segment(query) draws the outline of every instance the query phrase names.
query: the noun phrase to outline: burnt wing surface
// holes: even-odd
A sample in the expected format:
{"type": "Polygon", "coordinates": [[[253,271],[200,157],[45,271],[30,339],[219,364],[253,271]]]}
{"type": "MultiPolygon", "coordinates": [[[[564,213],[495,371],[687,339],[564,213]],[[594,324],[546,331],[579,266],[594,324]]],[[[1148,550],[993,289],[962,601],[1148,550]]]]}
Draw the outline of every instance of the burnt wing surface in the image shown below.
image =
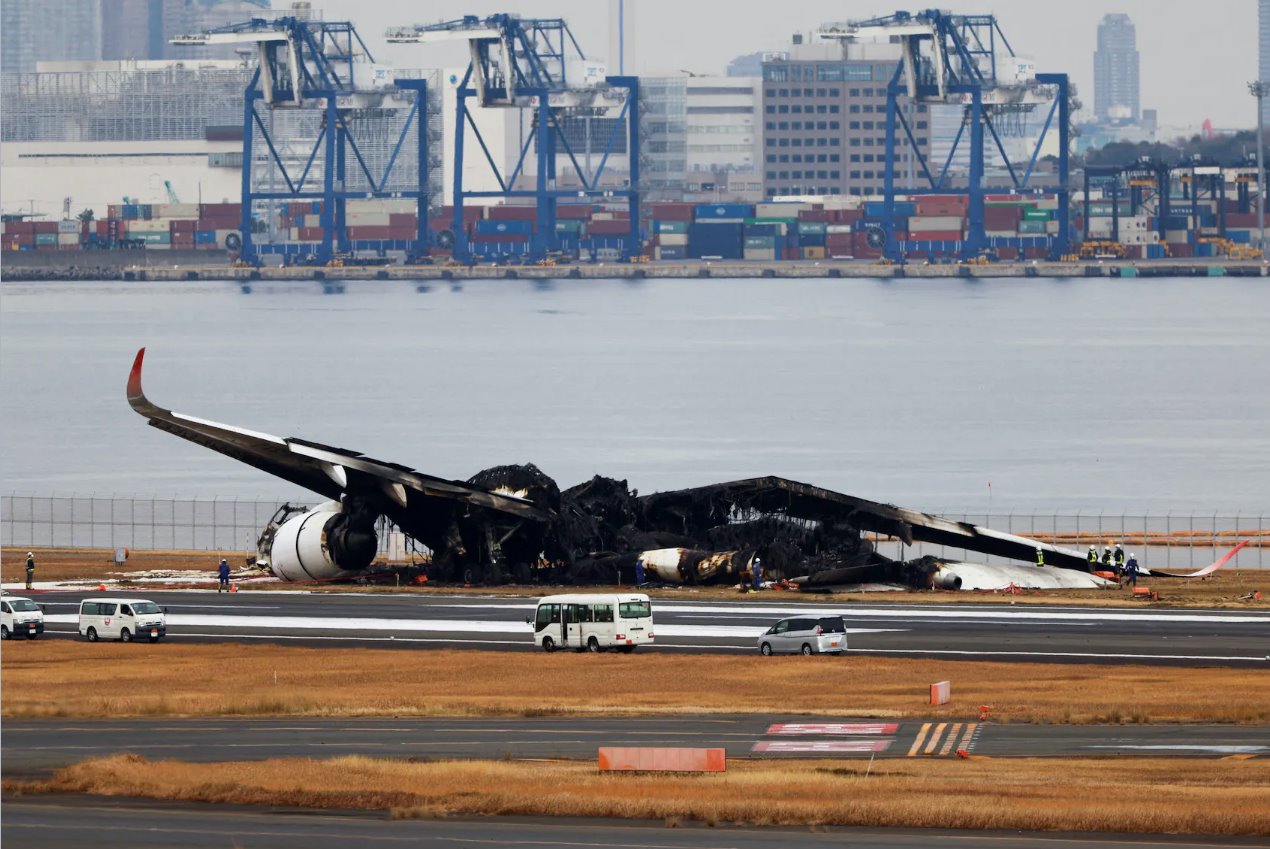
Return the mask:
{"type": "Polygon", "coordinates": [[[641,496],[624,481],[597,476],[565,491],[534,465],[505,465],[483,470],[465,482],[446,480],[347,450],[295,438],[282,438],[172,412],[152,404],[141,389],[143,348],[137,355],[128,383],[128,403],[155,427],[229,456],[342,504],[351,517],[383,516],[430,551],[429,576],[443,580],[506,581],[634,582],[637,560],[656,553],[675,561],[671,576],[680,583],[747,580],[761,561],[761,576],[772,579],[807,577],[809,584],[883,581],[928,587],[938,565],[931,557],[900,563],[875,552],[864,532],[1032,562],[1037,548],[1044,550],[1048,565],[1087,570],[1084,555],[1027,539],[777,477],[763,477],[641,496]]]}

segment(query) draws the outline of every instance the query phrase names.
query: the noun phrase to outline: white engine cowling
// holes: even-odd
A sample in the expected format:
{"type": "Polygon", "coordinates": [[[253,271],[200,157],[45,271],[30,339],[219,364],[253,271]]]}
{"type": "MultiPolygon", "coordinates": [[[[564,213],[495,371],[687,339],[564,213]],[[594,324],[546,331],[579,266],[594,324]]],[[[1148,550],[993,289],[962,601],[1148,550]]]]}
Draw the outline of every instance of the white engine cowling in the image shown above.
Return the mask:
{"type": "Polygon", "coordinates": [[[269,566],[272,573],[281,580],[294,581],[325,580],[350,577],[367,568],[373,560],[378,545],[373,526],[363,521],[352,523],[339,502],[332,501],[321,504],[309,511],[289,518],[277,528],[269,553],[269,566]]]}

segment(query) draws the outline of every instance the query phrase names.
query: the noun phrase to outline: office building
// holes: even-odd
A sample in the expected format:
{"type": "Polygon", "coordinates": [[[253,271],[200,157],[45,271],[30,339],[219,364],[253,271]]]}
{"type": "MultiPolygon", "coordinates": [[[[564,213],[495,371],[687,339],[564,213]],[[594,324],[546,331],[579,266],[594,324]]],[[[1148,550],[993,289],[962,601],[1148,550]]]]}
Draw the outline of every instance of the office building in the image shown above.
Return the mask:
{"type": "Polygon", "coordinates": [[[1095,114],[1098,121],[1136,124],[1140,118],[1139,79],[1139,54],[1136,47],[1136,30],[1128,15],[1116,13],[1105,15],[1098,28],[1097,47],[1094,58],[1095,114]]]}
{"type": "Polygon", "coordinates": [[[101,57],[102,0],[5,0],[0,5],[0,70],[7,72],[32,72],[39,61],[95,60],[101,57]]]}
{"type": "MultiPolygon", "coordinates": [[[[764,57],[762,95],[764,192],[767,197],[799,195],[837,195],[874,196],[882,194],[887,168],[895,168],[895,185],[900,188],[915,186],[916,159],[902,131],[897,132],[896,160],[888,163],[886,152],[887,83],[893,76],[899,56],[898,47],[890,44],[804,44],[797,35],[789,52],[764,57]]],[[[901,101],[900,105],[924,156],[929,155],[931,131],[928,106],[901,101]]]]}
{"type": "Polygon", "coordinates": [[[653,199],[719,201],[761,200],[762,182],[759,170],[762,130],[759,120],[760,81],[757,77],[683,76],[645,77],[641,84],[644,101],[642,151],[646,160],[641,181],[653,199]]]}

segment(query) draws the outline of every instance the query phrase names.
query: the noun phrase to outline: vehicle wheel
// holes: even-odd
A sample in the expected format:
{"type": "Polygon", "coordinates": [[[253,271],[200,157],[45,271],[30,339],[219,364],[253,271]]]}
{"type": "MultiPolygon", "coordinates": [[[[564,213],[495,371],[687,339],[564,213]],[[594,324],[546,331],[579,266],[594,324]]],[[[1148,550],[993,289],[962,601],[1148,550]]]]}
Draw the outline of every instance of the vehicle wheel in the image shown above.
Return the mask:
{"type": "Polygon", "coordinates": [[[10,633],[8,627],[0,625],[0,639],[5,640],[10,639],[10,633]]]}
{"type": "Polygon", "coordinates": [[[587,650],[591,653],[599,653],[601,649],[597,639],[593,636],[587,640],[587,650]]]}
{"type": "Polygon", "coordinates": [[[549,653],[555,651],[555,644],[552,638],[548,637],[544,637],[542,641],[542,646],[545,651],[549,653]]]}
{"type": "Polygon", "coordinates": [[[132,635],[130,631],[126,628],[121,630],[120,637],[121,642],[127,643],[132,641],[132,635]]]}
{"type": "Polygon", "coordinates": [[[89,642],[94,642],[98,641],[98,635],[96,629],[90,626],[86,633],[86,637],[89,642]]]}
{"type": "Polygon", "coordinates": [[[812,647],[808,644],[803,644],[801,649],[801,653],[805,656],[809,656],[813,654],[812,647]]]}
{"type": "Polygon", "coordinates": [[[766,643],[762,643],[760,647],[760,653],[764,656],[769,656],[773,654],[770,644],[766,643]]]}

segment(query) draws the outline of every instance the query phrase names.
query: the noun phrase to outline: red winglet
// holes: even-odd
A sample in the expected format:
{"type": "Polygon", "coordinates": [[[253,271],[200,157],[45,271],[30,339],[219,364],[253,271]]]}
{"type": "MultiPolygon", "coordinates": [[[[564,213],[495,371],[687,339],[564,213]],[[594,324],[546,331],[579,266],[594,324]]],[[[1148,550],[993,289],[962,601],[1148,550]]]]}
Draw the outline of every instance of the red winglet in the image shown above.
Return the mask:
{"type": "Polygon", "coordinates": [[[143,360],[146,348],[142,347],[138,352],[135,359],[130,374],[127,387],[127,398],[132,399],[144,397],[141,380],[143,360]]]}

